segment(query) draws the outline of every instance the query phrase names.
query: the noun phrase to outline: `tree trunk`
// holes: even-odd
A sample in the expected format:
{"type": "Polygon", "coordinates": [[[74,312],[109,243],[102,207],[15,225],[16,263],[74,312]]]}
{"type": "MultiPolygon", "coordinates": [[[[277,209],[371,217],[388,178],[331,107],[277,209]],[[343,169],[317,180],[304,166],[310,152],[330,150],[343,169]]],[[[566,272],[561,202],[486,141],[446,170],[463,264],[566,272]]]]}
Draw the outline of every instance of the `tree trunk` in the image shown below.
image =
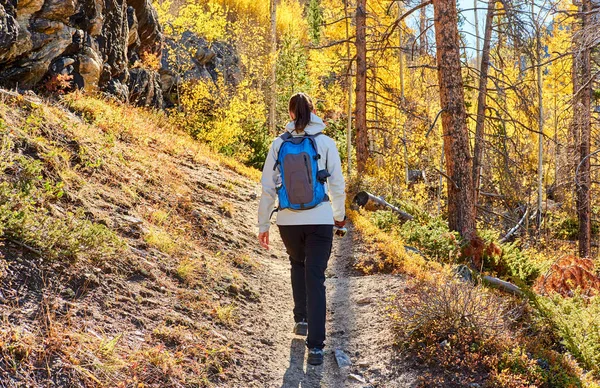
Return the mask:
{"type": "MultiPolygon", "coordinates": [[[[398,26],[399,33],[398,50],[399,67],[400,85],[400,97],[399,114],[401,115],[405,102],[404,73],[404,43],[402,26],[398,26]]],[[[406,119],[402,126],[403,136],[403,152],[404,158],[405,178],[405,182],[407,186],[409,183],[409,167],[407,145],[406,119]]],[[[403,10],[400,0],[397,5],[398,7],[398,16],[399,20],[402,16],[403,10]]],[[[424,7],[420,10],[422,10],[426,7],[424,7]]]]}
{"type": "Polygon", "coordinates": [[[464,239],[470,240],[476,237],[475,216],[475,207],[473,195],[472,162],[470,154],[468,130],[466,124],[466,114],[460,58],[459,37],[457,25],[457,17],[456,2],[452,0],[433,0],[434,10],[434,18],[437,53],[438,75],[440,94],[440,105],[443,110],[442,119],[444,146],[446,161],[446,171],[448,178],[448,220],[450,229],[459,232],[464,239]]]}
{"type": "Polygon", "coordinates": [[[489,0],[485,24],[484,40],[480,66],[480,73],[479,84],[475,133],[474,157],[473,170],[473,178],[475,194],[474,197],[475,203],[477,203],[479,194],[483,158],[485,135],[485,115],[486,107],[488,74],[490,61],[490,51],[493,21],[495,6],[495,0],[489,0]]]}
{"type": "MultiPolygon", "coordinates": [[[[476,66],[479,67],[481,66],[481,53],[480,49],[481,43],[480,45],[479,25],[478,4],[478,0],[474,0],[474,24],[476,44],[476,66]]],[[[488,1],[488,6],[489,8],[489,3],[493,2],[493,0],[488,1]]]]}
{"type": "Polygon", "coordinates": [[[356,85],[355,94],[356,104],[355,117],[357,169],[358,173],[362,173],[366,170],[366,166],[369,155],[369,146],[366,115],[367,107],[367,81],[366,76],[367,70],[366,55],[367,57],[366,42],[366,0],[357,0],[356,19],[356,37],[355,41],[356,49],[356,85]]]}
{"type": "Polygon", "coordinates": [[[270,78],[270,89],[269,112],[269,130],[272,135],[277,135],[276,124],[276,99],[277,101],[276,74],[277,37],[276,30],[276,16],[277,0],[270,0],[271,40],[271,48],[272,62],[270,78]]]}
{"type": "Polygon", "coordinates": [[[591,8],[590,0],[582,0],[581,12],[582,26],[580,31],[575,61],[578,65],[573,68],[579,73],[575,76],[579,78],[577,83],[580,87],[574,91],[575,97],[574,121],[576,125],[576,130],[579,134],[579,163],[575,178],[576,182],[577,210],[579,225],[579,257],[589,257],[591,245],[590,194],[591,181],[590,172],[590,159],[591,117],[590,117],[592,85],[591,80],[591,72],[590,49],[585,38],[591,27],[591,18],[590,14],[591,8]]]}
{"type": "MultiPolygon", "coordinates": [[[[541,64],[542,47],[541,40],[541,27],[537,21],[535,23],[536,45],[535,53],[537,90],[538,98],[538,178],[537,213],[536,217],[537,231],[538,238],[541,231],[541,226],[543,214],[543,154],[544,148],[543,139],[544,116],[543,115],[543,84],[541,64]]],[[[532,1],[532,20],[536,20],[534,12],[534,4],[532,1]]]]}
{"type": "Polygon", "coordinates": [[[347,73],[347,113],[346,143],[347,161],[347,174],[350,178],[352,167],[351,169],[352,161],[352,91],[352,62],[350,44],[350,36],[349,29],[350,23],[348,9],[348,0],[344,0],[344,11],[346,19],[345,27],[346,31],[346,37],[347,41],[346,44],[348,64],[347,73]]]}
{"type": "MultiPolygon", "coordinates": [[[[420,32],[419,39],[419,54],[422,56],[427,54],[427,36],[426,32],[427,28],[427,24],[426,7],[422,7],[420,10],[420,14],[419,27],[420,32]]],[[[423,3],[428,0],[422,0],[423,3]]]]}

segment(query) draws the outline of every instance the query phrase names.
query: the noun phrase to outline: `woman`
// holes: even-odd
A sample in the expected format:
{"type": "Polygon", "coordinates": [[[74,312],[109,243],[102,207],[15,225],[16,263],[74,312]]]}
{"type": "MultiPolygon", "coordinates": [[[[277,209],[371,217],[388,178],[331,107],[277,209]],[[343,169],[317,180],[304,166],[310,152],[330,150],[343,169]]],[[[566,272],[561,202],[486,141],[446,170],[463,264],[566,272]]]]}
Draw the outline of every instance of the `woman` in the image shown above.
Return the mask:
{"type": "Polygon", "coordinates": [[[341,228],[345,223],[345,186],[339,154],[334,141],[322,133],[325,127],[324,122],[315,114],[312,100],[305,93],[298,93],[289,100],[289,113],[292,121],[286,125],[286,132],[274,140],[264,165],[261,182],[262,190],[258,213],[259,231],[258,241],[264,248],[269,249],[269,229],[276,196],[280,197],[277,215],[277,224],[291,263],[291,276],[294,304],[295,334],[308,336],[306,342],[309,351],[307,363],[317,365],[323,364],[326,314],[325,273],[332,246],[334,225],[341,228]],[[304,173],[292,166],[294,160],[304,161],[299,168],[305,168],[304,173]],[[307,197],[306,203],[294,204],[294,198],[307,197]],[[302,154],[294,154],[292,143],[296,148],[305,147],[302,154]],[[312,152],[316,153],[313,158],[305,157],[312,152]],[[298,184],[306,185],[299,189],[298,184]],[[308,163],[314,163],[314,169],[308,163]],[[298,176],[305,180],[296,180],[298,176]],[[319,196],[321,190],[324,195],[319,196]]]}

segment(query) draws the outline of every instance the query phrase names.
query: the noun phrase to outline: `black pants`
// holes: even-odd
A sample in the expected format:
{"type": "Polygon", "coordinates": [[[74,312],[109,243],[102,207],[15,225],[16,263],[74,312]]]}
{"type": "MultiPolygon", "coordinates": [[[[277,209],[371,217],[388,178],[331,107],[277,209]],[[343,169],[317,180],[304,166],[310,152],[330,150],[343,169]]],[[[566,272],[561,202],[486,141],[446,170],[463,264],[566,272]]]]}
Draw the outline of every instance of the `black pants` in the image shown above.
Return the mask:
{"type": "Polygon", "coordinates": [[[325,337],[326,306],[325,272],[331,252],[333,237],[333,225],[294,225],[292,226],[279,226],[280,233],[291,262],[291,278],[294,302],[294,318],[296,322],[304,320],[308,321],[308,330],[307,347],[323,349],[325,337]]]}

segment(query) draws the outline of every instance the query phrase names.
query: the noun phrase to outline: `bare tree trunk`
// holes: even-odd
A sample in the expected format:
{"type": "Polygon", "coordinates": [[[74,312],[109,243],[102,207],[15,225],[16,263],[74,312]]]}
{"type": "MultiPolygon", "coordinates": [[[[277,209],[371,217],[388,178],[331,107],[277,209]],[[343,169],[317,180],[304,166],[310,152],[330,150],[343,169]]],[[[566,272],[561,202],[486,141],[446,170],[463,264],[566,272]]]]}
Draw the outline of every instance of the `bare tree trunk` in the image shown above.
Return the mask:
{"type": "MultiPolygon", "coordinates": [[[[398,26],[399,36],[399,46],[398,53],[399,65],[400,87],[400,112],[402,111],[402,107],[405,102],[404,77],[404,60],[403,33],[402,26],[398,26]]],[[[407,143],[406,122],[406,118],[403,127],[403,153],[404,157],[405,177],[405,182],[408,186],[409,182],[409,169],[408,160],[407,143]]],[[[401,2],[398,2],[398,18],[401,18],[403,13],[402,6],[401,2]]]]}
{"type": "MultiPolygon", "coordinates": [[[[479,67],[481,66],[481,57],[480,44],[479,25],[478,4],[478,0],[474,0],[474,24],[476,43],[476,66],[479,67]]],[[[489,8],[489,4],[488,2],[488,6],[489,8]]],[[[492,2],[492,0],[489,1],[492,2]]]]}
{"type": "Polygon", "coordinates": [[[276,74],[276,61],[277,45],[276,22],[276,16],[277,0],[271,0],[270,3],[271,35],[271,53],[273,62],[271,67],[270,82],[269,118],[269,130],[272,135],[277,135],[276,124],[276,99],[277,95],[276,74]]]}
{"type": "Polygon", "coordinates": [[[350,44],[350,36],[349,29],[350,23],[348,9],[348,0],[344,0],[344,9],[346,20],[345,26],[346,30],[346,45],[348,62],[347,75],[347,86],[348,90],[347,101],[347,125],[346,132],[347,140],[346,144],[347,160],[347,172],[348,178],[351,174],[352,158],[352,93],[352,62],[350,44]]]}
{"type": "MultiPolygon", "coordinates": [[[[422,7],[420,10],[420,14],[419,27],[420,32],[419,39],[419,55],[423,55],[427,54],[427,33],[426,35],[427,26],[426,7],[422,7]]],[[[428,0],[422,0],[423,3],[428,0]]],[[[399,6],[400,8],[400,2],[398,2],[399,6]]]]}
{"type": "Polygon", "coordinates": [[[475,207],[473,195],[472,163],[469,147],[469,137],[466,122],[466,113],[460,57],[459,37],[457,25],[457,12],[455,0],[433,0],[435,31],[437,51],[438,76],[440,92],[440,104],[443,110],[442,121],[444,144],[444,150],[446,158],[446,170],[448,178],[448,220],[450,229],[459,232],[463,238],[470,240],[476,237],[475,214],[475,207]]]}
{"type": "Polygon", "coordinates": [[[540,233],[541,225],[543,214],[543,152],[544,148],[543,139],[544,118],[543,113],[543,83],[541,65],[542,46],[541,43],[541,28],[542,28],[536,20],[534,14],[534,4],[532,1],[532,19],[535,23],[536,43],[535,55],[536,65],[537,95],[538,93],[538,155],[538,181],[537,212],[536,219],[538,238],[540,233]]]}
{"type": "Polygon", "coordinates": [[[493,21],[495,6],[495,0],[489,0],[485,24],[485,28],[482,57],[481,55],[479,85],[478,94],[474,152],[473,173],[473,178],[475,193],[474,197],[475,203],[477,203],[480,189],[484,147],[485,135],[485,115],[486,107],[488,74],[490,61],[490,51],[493,21]]]}
{"type": "Polygon", "coordinates": [[[369,155],[369,143],[367,129],[366,110],[367,112],[367,81],[366,77],[367,69],[366,56],[367,58],[366,41],[366,0],[357,0],[356,19],[356,38],[355,42],[356,48],[356,87],[355,91],[356,105],[355,115],[356,143],[357,169],[358,173],[362,173],[366,170],[366,166],[369,155]]]}
{"type": "Polygon", "coordinates": [[[586,37],[591,26],[591,5],[590,0],[583,0],[581,8],[582,26],[579,37],[579,45],[575,60],[578,65],[573,67],[578,70],[578,83],[579,89],[574,90],[575,98],[574,120],[580,137],[579,148],[579,164],[575,177],[576,181],[577,207],[579,226],[579,256],[584,257],[589,257],[591,248],[591,219],[590,192],[591,182],[589,153],[590,155],[591,121],[590,113],[591,105],[591,96],[592,92],[590,50],[586,37]]]}

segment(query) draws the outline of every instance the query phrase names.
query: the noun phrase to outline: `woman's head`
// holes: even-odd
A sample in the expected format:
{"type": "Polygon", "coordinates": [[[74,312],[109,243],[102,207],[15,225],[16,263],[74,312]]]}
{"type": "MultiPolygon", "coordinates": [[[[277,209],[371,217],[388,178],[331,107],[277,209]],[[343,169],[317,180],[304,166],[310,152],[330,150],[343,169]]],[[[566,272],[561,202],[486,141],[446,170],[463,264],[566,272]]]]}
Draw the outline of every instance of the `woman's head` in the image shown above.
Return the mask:
{"type": "Polygon", "coordinates": [[[310,122],[311,117],[311,113],[314,109],[313,103],[309,96],[303,93],[297,93],[290,98],[289,105],[289,109],[290,115],[294,121],[295,125],[295,132],[299,133],[303,131],[310,122]]]}

